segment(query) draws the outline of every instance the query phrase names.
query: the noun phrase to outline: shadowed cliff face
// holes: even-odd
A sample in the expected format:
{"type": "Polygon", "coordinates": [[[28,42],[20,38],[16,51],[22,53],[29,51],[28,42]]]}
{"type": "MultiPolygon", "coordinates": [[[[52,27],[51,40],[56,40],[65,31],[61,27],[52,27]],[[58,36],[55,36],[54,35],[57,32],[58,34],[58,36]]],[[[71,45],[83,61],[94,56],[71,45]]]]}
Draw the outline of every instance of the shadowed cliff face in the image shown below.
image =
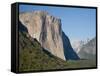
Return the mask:
{"type": "Polygon", "coordinates": [[[63,31],[62,33],[63,45],[64,49],[64,53],[66,60],[76,60],[80,58],[78,56],[71,46],[70,42],[68,38],[63,31]]]}
{"type": "Polygon", "coordinates": [[[26,27],[19,21],[19,31],[22,32],[27,32],[28,34],[28,31],[26,27]]]}
{"type": "Polygon", "coordinates": [[[36,38],[40,43],[44,49],[48,50],[50,53],[64,60],[69,59],[79,59],[77,55],[72,48],[70,44],[69,40],[65,34],[63,33],[62,32],[61,24],[61,20],[48,14],[47,12],[41,11],[36,11],[32,12],[20,13],[19,18],[20,22],[28,29],[28,32],[32,38],[36,38]]]}

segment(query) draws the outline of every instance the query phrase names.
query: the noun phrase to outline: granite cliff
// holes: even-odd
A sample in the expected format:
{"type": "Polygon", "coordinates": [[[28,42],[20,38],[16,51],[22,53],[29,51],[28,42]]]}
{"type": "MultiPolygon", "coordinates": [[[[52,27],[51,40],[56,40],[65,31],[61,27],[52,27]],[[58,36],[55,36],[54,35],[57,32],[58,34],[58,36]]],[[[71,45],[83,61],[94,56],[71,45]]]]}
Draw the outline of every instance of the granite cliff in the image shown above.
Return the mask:
{"type": "Polygon", "coordinates": [[[64,60],[73,59],[71,60],[75,59],[79,59],[78,55],[76,54],[71,46],[70,42],[68,38],[64,33],[62,30],[61,25],[61,19],[58,18],[51,15],[47,12],[43,11],[34,11],[32,12],[28,12],[20,13],[19,15],[19,19],[22,24],[27,28],[29,35],[33,38],[37,39],[37,40],[41,45],[44,49],[48,50],[49,52],[55,56],[56,56],[64,60]]]}

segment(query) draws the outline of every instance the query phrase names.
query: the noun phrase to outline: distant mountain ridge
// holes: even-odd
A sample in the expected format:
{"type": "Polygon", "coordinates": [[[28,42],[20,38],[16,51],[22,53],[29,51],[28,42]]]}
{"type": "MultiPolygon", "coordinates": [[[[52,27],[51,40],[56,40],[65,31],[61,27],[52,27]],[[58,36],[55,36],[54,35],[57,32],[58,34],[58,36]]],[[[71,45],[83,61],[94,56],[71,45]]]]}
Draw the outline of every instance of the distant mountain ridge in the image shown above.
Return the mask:
{"type": "Polygon", "coordinates": [[[38,42],[42,45],[42,47],[52,54],[64,60],[70,60],[68,59],[75,60],[80,58],[78,56],[71,46],[70,42],[68,38],[64,33],[62,30],[61,25],[61,21],[60,19],[55,17],[51,15],[46,12],[42,11],[33,11],[35,12],[31,12],[21,13],[19,15],[19,19],[22,24],[27,28],[29,34],[32,38],[36,38],[38,42]]]}
{"type": "Polygon", "coordinates": [[[84,45],[83,45],[78,54],[81,59],[96,59],[96,38],[91,39],[88,43],[87,43],[84,45]]]}
{"type": "Polygon", "coordinates": [[[78,53],[82,47],[83,46],[88,43],[91,39],[87,38],[86,40],[75,40],[71,42],[72,46],[72,47],[75,51],[77,53],[78,55],[78,53]]]}
{"type": "Polygon", "coordinates": [[[96,57],[96,38],[95,37],[91,39],[88,39],[85,41],[80,40],[79,42],[79,40],[75,41],[72,43],[72,47],[73,47],[77,54],[80,58],[81,59],[95,59],[96,57]]]}

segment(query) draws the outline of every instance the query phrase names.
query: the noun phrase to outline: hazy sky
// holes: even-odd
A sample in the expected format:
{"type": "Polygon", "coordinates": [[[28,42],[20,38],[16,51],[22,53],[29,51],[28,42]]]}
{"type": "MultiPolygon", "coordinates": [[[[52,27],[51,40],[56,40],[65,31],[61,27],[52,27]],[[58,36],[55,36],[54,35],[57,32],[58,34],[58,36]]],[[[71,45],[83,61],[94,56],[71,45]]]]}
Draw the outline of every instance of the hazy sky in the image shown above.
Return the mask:
{"type": "Polygon", "coordinates": [[[84,40],[88,38],[92,38],[96,36],[95,32],[96,30],[96,10],[94,9],[78,8],[72,7],[58,7],[48,6],[44,6],[28,5],[20,5],[19,11],[21,12],[25,12],[37,10],[41,10],[46,11],[50,14],[56,17],[59,17],[61,20],[62,24],[62,28],[65,33],[69,38],[71,40],[84,40]]]}

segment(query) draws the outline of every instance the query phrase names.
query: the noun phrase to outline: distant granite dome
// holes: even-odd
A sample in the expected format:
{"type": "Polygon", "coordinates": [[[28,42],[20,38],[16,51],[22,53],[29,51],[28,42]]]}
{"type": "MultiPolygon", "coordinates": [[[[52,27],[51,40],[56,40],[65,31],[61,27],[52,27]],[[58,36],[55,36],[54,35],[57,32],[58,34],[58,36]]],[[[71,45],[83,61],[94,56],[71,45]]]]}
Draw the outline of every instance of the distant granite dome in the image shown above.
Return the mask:
{"type": "Polygon", "coordinates": [[[61,25],[61,19],[55,17],[44,11],[32,11],[34,12],[30,12],[20,13],[19,15],[19,19],[22,24],[27,28],[28,32],[32,38],[36,38],[39,43],[40,41],[41,46],[45,49],[47,50],[52,54],[64,60],[73,59],[79,59],[79,58],[72,48],[70,42],[68,38],[64,33],[62,30],[61,25]]]}

